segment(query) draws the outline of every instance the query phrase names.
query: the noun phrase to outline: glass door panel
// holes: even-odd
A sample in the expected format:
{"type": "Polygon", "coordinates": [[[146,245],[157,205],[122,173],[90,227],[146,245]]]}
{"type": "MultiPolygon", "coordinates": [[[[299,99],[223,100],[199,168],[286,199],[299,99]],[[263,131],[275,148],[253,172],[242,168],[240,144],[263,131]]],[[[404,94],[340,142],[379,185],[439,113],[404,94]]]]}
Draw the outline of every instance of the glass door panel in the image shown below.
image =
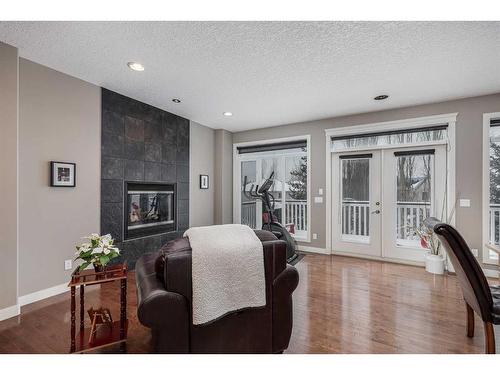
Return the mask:
{"type": "MultiPolygon", "coordinates": [[[[274,172],[273,183],[269,190],[271,197],[271,203],[274,204],[274,221],[284,224],[283,221],[283,201],[284,181],[283,158],[279,157],[267,157],[261,159],[262,165],[259,187],[274,172]]],[[[262,207],[261,212],[263,222],[267,223],[269,219],[264,211],[264,207],[262,207]]]]}
{"type": "Polygon", "coordinates": [[[332,154],[332,185],[333,189],[332,204],[333,211],[332,220],[332,243],[333,251],[339,253],[353,253],[372,256],[381,256],[380,239],[380,215],[381,211],[380,188],[380,151],[375,151],[369,154],[332,154]]]}
{"type": "Polygon", "coordinates": [[[285,216],[284,223],[295,236],[296,239],[307,239],[308,224],[307,219],[307,156],[296,155],[285,157],[285,174],[286,178],[285,185],[285,216]]]}
{"type": "Polygon", "coordinates": [[[251,197],[243,190],[249,191],[254,186],[256,186],[257,180],[257,163],[254,159],[250,161],[241,161],[241,223],[249,226],[254,229],[261,228],[261,221],[260,217],[261,213],[261,201],[251,197]],[[246,179],[246,186],[245,183],[245,177],[246,179]]]}
{"type": "Polygon", "coordinates": [[[432,199],[434,195],[433,189],[434,155],[434,149],[432,152],[424,150],[422,154],[399,154],[395,153],[396,163],[396,190],[397,194],[396,205],[396,240],[398,246],[408,246],[421,248],[420,239],[416,233],[416,230],[421,228],[423,221],[430,215],[432,199]]]}
{"type": "Polygon", "coordinates": [[[341,217],[342,225],[342,238],[355,241],[368,242],[370,229],[370,214],[369,193],[370,187],[369,180],[370,158],[358,158],[356,159],[341,159],[342,181],[342,196],[341,201],[342,213],[341,217]]]}
{"type": "Polygon", "coordinates": [[[423,262],[426,249],[421,246],[420,238],[415,231],[420,230],[426,217],[433,216],[446,221],[446,145],[439,145],[431,148],[427,147],[385,150],[383,156],[384,163],[382,168],[383,198],[384,209],[382,214],[383,226],[383,257],[419,262],[423,262]]]}

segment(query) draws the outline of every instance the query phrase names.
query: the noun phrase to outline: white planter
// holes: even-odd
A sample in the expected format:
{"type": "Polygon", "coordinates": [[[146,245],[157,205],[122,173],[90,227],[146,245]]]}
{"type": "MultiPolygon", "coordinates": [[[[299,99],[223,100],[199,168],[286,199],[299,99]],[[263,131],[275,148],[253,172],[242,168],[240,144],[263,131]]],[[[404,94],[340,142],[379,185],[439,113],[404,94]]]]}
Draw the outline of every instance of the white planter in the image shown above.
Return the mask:
{"type": "Polygon", "coordinates": [[[426,271],[433,274],[444,274],[444,270],[445,262],[444,258],[440,255],[433,255],[429,253],[426,253],[425,257],[426,271]]]}

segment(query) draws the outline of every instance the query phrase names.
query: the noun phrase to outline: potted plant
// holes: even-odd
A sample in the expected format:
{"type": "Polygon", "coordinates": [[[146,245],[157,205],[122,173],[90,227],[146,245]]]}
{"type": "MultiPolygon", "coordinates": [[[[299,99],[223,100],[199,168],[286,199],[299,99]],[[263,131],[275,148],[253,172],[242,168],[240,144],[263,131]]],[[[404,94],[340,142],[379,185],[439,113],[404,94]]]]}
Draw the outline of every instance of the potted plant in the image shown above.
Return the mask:
{"type": "Polygon", "coordinates": [[[420,238],[420,243],[423,248],[428,249],[425,256],[425,265],[426,271],[435,274],[444,274],[445,266],[445,260],[441,253],[441,244],[439,240],[433,231],[429,228],[423,226],[415,231],[420,238]]]}
{"type": "Polygon", "coordinates": [[[77,251],[75,260],[81,259],[84,262],[79,266],[79,270],[81,271],[88,267],[91,263],[92,264],[96,272],[102,272],[110,261],[120,255],[120,251],[114,244],[114,240],[110,234],[100,236],[97,234],[92,234],[88,237],[83,237],[89,241],[76,246],[77,251]]]}

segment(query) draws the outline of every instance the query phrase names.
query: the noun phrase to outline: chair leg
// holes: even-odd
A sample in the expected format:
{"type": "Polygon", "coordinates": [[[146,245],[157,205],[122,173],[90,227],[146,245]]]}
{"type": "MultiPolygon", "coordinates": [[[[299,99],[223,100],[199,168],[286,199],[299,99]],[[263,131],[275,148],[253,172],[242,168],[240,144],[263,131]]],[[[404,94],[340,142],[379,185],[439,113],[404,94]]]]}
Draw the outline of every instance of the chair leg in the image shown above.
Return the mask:
{"type": "Polygon", "coordinates": [[[495,342],[494,329],[493,324],[490,322],[484,322],[485,340],[485,354],[495,354],[496,352],[495,342]]]}
{"type": "Polygon", "coordinates": [[[468,303],[466,303],[467,317],[467,336],[469,337],[473,337],[474,335],[474,311],[468,303]]]}

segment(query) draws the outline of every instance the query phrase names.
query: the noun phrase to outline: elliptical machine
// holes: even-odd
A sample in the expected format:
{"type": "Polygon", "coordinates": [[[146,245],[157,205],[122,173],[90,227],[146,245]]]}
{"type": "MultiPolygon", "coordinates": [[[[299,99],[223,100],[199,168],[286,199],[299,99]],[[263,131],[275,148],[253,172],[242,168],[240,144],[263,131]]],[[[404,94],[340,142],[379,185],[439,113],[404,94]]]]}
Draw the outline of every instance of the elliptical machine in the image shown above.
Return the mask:
{"type": "Polygon", "coordinates": [[[275,206],[275,200],[273,195],[269,191],[273,183],[274,170],[261,186],[252,184],[249,191],[246,190],[247,180],[247,176],[244,177],[243,192],[248,199],[259,198],[263,203],[265,212],[267,215],[267,219],[262,225],[262,229],[273,233],[277,238],[286,242],[286,252],[287,262],[292,262],[298,255],[296,252],[297,246],[295,241],[285,226],[275,220],[274,212],[275,206]]]}

